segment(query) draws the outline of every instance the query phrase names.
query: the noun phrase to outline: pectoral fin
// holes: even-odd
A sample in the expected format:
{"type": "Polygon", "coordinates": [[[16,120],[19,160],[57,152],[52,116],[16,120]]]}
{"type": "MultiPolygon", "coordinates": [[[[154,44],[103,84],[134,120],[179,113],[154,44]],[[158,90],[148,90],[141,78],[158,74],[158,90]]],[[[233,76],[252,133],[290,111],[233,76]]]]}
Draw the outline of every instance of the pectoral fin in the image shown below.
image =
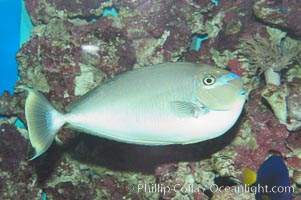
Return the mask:
{"type": "Polygon", "coordinates": [[[202,115],[203,115],[209,112],[208,108],[204,107],[197,106],[197,105],[190,102],[176,101],[172,101],[171,103],[171,107],[175,114],[182,117],[192,117],[197,118],[202,115]]]}

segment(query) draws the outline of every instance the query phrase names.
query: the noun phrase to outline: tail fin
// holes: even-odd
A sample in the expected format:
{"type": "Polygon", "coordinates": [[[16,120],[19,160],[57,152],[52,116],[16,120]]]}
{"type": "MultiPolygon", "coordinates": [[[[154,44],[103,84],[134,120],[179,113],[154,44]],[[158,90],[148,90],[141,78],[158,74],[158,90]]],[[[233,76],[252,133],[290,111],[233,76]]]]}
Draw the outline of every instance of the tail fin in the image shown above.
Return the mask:
{"type": "Polygon", "coordinates": [[[246,168],[243,172],[243,183],[249,186],[250,186],[256,183],[257,179],[257,173],[251,169],[250,168],[246,168]]]}
{"type": "Polygon", "coordinates": [[[32,146],[35,150],[35,155],[29,160],[33,160],[45,152],[49,148],[53,141],[55,137],[57,132],[65,123],[64,114],[61,113],[55,110],[45,97],[40,93],[33,89],[27,88],[21,87],[27,90],[28,94],[25,105],[25,113],[26,117],[30,141],[32,146]]]}

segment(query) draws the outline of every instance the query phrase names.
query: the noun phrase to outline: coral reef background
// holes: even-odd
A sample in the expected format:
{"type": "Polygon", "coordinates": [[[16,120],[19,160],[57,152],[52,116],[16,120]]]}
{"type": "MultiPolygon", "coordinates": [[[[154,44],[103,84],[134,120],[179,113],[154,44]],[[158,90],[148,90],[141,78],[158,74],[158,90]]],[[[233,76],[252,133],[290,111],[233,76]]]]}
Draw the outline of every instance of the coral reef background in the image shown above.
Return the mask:
{"type": "Polygon", "coordinates": [[[233,193],[226,191],[212,191],[211,185],[233,188],[242,185],[234,179],[241,179],[243,169],[248,167],[256,171],[268,154],[280,154],[284,159],[288,166],[295,199],[301,199],[301,141],[300,137],[301,117],[301,71],[300,67],[301,5],[300,1],[240,0],[235,1],[185,0],[148,1],[142,0],[124,1],[110,0],[106,1],[84,0],[73,1],[53,0],[24,0],[34,26],[30,40],[21,47],[17,55],[19,66],[19,79],[15,85],[25,85],[42,91],[57,108],[63,111],[66,106],[94,87],[119,74],[134,68],[158,63],[183,61],[208,63],[226,68],[242,77],[249,92],[249,97],[242,117],[233,129],[217,139],[185,146],[149,147],[119,143],[63,129],[58,135],[59,142],[54,143],[47,154],[33,161],[27,161],[32,154],[25,125],[24,109],[25,93],[21,91],[12,95],[5,93],[0,97],[0,149],[0,199],[182,199],[254,199],[254,194],[247,192],[233,193]],[[266,67],[271,67],[280,77],[279,85],[269,85],[263,77],[266,67]],[[174,186],[174,190],[167,192],[153,190],[156,186],[163,188],[174,186]],[[265,60],[258,51],[271,54],[271,59],[265,60]],[[278,115],[273,108],[278,106],[283,108],[278,115]],[[139,190],[138,184],[145,188],[139,190]],[[283,61],[285,54],[289,58],[283,61]]]}

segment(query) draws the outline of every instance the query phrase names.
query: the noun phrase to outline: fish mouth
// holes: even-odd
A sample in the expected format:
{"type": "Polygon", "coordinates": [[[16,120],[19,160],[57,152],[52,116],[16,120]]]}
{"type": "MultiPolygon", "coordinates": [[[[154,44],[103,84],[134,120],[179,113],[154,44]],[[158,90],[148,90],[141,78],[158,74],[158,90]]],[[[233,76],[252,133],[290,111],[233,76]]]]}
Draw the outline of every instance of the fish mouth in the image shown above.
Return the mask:
{"type": "Polygon", "coordinates": [[[246,94],[246,89],[243,88],[238,94],[238,95],[243,96],[247,95],[246,94]]]}

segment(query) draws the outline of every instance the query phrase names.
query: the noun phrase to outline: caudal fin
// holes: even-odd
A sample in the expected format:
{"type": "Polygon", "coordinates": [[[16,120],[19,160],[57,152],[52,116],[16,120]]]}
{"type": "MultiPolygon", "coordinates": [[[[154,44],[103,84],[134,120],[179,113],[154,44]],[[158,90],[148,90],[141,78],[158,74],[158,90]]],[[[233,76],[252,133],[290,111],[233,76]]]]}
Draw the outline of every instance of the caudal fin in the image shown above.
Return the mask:
{"type": "Polygon", "coordinates": [[[28,94],[25,105],[25,114],[28,128],[29,136],[31,144],[35,151],[35,155],[29,160],[32,160],[44,153],[48,149],[52,143],[55,137],[57,132],[65,123],[64,114],[61,113],[55,110],[45,97],[40,93],[33,89],[27,88],[21,87],[27,90],[28,94]]]}

